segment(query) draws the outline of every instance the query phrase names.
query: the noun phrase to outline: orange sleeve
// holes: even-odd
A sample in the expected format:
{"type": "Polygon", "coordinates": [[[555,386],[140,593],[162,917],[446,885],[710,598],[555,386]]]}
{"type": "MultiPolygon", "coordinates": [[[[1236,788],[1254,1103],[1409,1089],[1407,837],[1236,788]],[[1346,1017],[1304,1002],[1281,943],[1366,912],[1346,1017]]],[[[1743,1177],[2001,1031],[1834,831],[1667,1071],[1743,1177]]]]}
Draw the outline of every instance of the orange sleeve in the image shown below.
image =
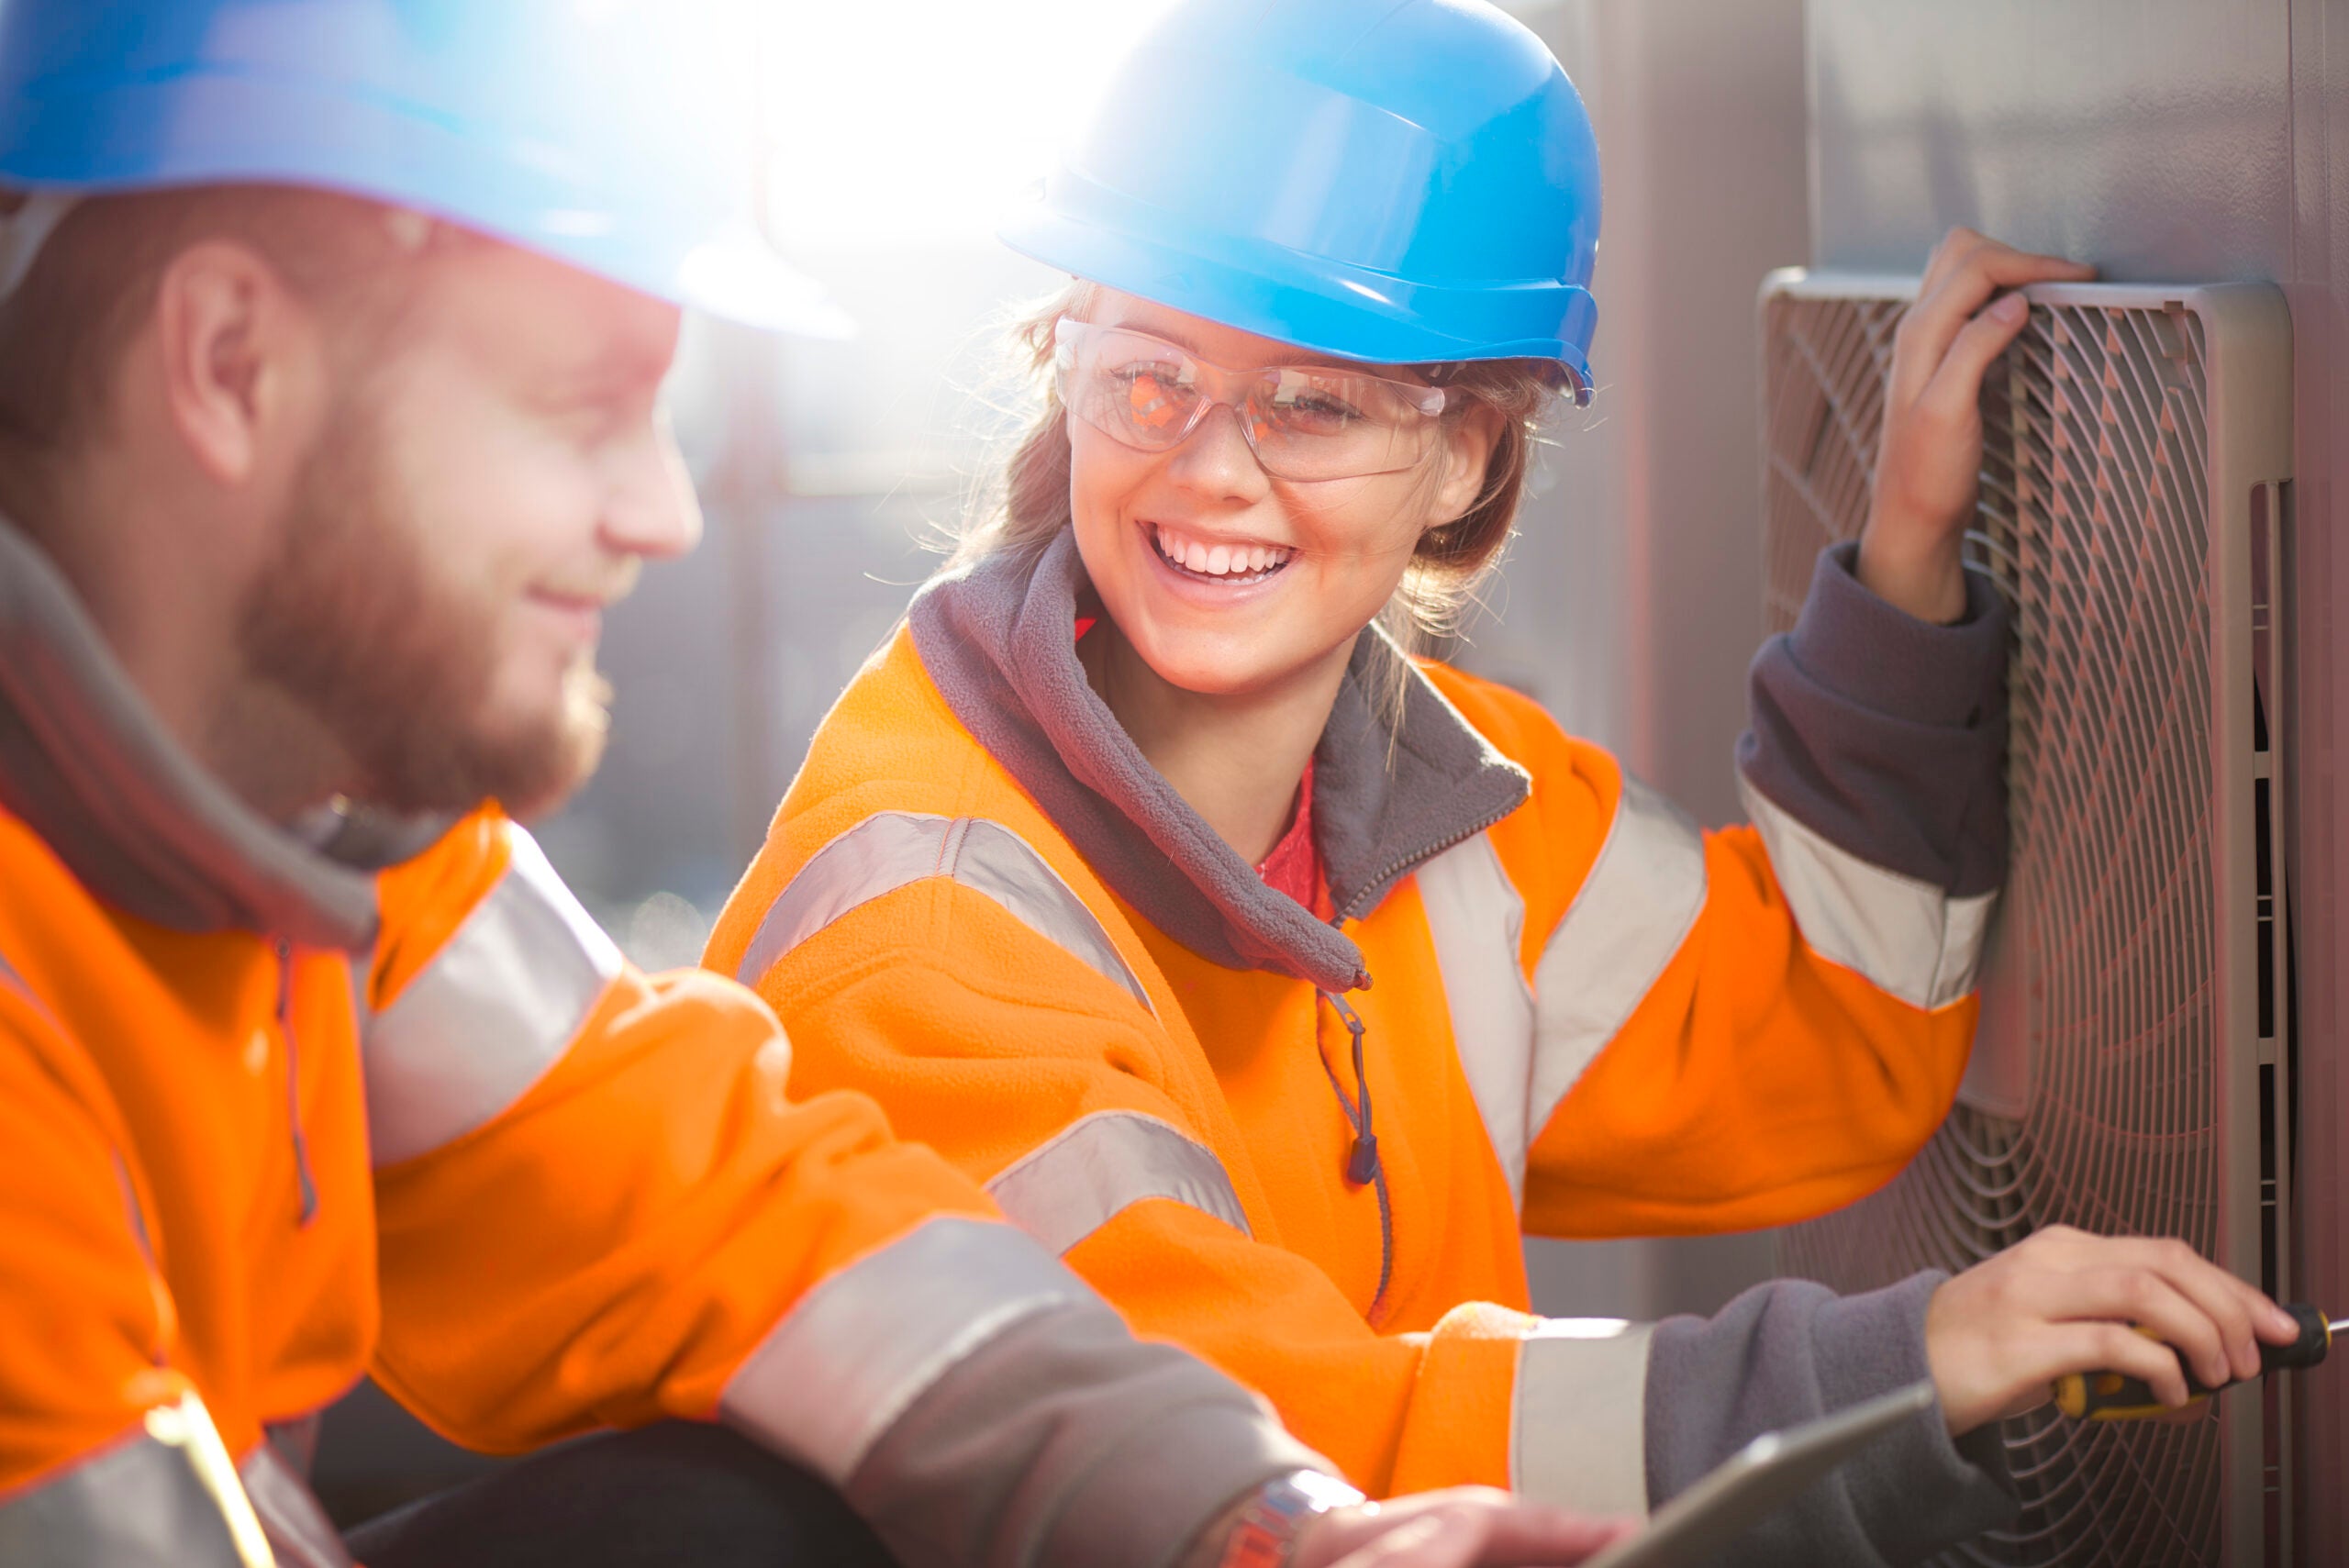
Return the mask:
{"type": "Polygon", "coordinates": [[[1971,995],[1938,1010],[1919,1009],[1820,956],[1802,940],[1754,831],[1737,828],[1705,835],[1706,895],[1697,923],[1615,1039],[1597,1056],[1542,1129],[1530,1152],[1524,1220],[1533,1234],[1586,1237],[1756,1229],[1819,1216],[1866,1196],[1903,1170],[1947,1116],[1967,1061],[1979,1006],[1971,995]]]}
{"type": "Polygon", "coordinates": [[[105,1090],[75,1050],[0,975],[0,1146],[10,1151],[0,1179],[0,1496],[36,1482],[137,1431],[144,1410],[172,1396],[158,1374],[173,1340],[172,1304],[144,1252],[131,1179],[106,1127],[105,1090]]]}
{"type": "MultiPolygon", "coordinates": [[[[650,978],[611,957],[607,971],[571,968],[530,949],[529,922],[480,948],[504,964],[442,963],[498,914],[495,891],[538,854],[516,830],[494,818],[467,825],[409,877],[412,906],[388,896],[370,1036],[372,1104],[400,1049],[438,1045],[403,1036],[401,1008],[445,980],[431,1002],[449,1012],[448,985],[572,973],[592,980],[581,1018],[541,1075],[483,1122],[377,1169],[383,1329],[376,1370],[387,1387],[446,1434],[476,1449],[517,1451],[600,1426],[632,1426],[666,1416],[711,1418],[729,1378],[812,1285],[939,1214],[994,1215],[984,1195],[929,1151],[895,1140],[873,1103],[846,1094],[796,1100],[786,1095],[792,1051],[769,1009],[746,989],[698,970],[650,978]],[[414,978],[405,991],[384,982],[393,968],[414,978]],[[465,901],[452,918],[442,901],[452,891],[465,901]]],[[[543,1015],[549,992],[518,1023],[543,1015]]],[[[385,1115],[378,1139],[398,1130],[385,1115]]]]}
{"type": "MultiPolygon", "coordinates": [[[[900,889],[857,907],[795,948],[760,979],[761,991],[783,1010],[800,1053],[799,1085],[811,1092],[853,1087],[881,1099],[903,1135],[931,1144],[976,1179],[988,1180],[1096,1113],[1132,1113],[1174,1129],[1207,1154],[1212,1113],[1166,1085],[1159,1068],[1164,1040],[1150,1018],[1110,982],[979,894],[935,880],[900,889]]],[[[1113,1212],[1063,1253],[1064,1261],[1113,1304],[1140,1335],[1178,1343],[1269,1398],[1289,1429],[1376,1496],[1458,1483],[1508,1484],[1509,1419],[1519,1334],[1532,1320],[1495,1307],[1460,1307],[1427,1334],[1380,1335],[1319,1267],[1187,1202],[1147,1196],[1113,1212]]]]}
{"type": "Polygon", "coordinates": [[[1913,1005],[1806,941],[1760,833],[1750,825],[1704,832],[1632,781],[1603,749],[1568,737],[1530,699],[1448,672],[1431,672],[1474,722],[1533,774],[1532,799],[1490,832],[1525,909],[1521,958],[1538,1020],[1523,1216],[1529,1232],[1566,1238],[1697,1233],[1764,1228],[1813,1217],[1865,1197],[1899,1172],[1944,1120],[1965,1067],[1978,1008],[1970,990],[1936,1007],[1913,1005]],[[1592,999],[1620,994],[1614,1013],[1592,999]]]}

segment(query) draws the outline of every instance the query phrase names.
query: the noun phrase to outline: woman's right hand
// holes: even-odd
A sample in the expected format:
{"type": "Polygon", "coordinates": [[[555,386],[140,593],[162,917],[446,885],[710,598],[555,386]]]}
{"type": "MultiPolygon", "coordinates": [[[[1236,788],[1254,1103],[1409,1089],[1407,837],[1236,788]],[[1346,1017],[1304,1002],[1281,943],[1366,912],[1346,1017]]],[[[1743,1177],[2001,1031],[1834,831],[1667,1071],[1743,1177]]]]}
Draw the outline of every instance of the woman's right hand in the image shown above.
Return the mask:
{"type": "Polygon", "coordinates": [[[2143,1380],[2165,1405],[2183,1407],[2188,1400],[2180,1358],[2207,1387],[2260,1375],[2259,1340],[2286,1345],[2299,1337],[2299,1325],[2269,1298],[2174,1240],[2097,1237],[2065,1227],[2052,1227],[1942,1284],[1930,1303],[1925,1325],[1928,1360],[1952,1436],[2049,1402],[2054,1381],[2069,1373],[2110,1371],[2143,1380]]]}
{"type": "Polygon", "coordinates": [[[1488,1487],[1459,1487],[1337,1510],[1316,1521],[1298,1540],[1290,1568],[1571,1568],[1640,1529],[1636,1521],[1590,1518],[1550,1506],[1526,1502],[1488,1487]]]}

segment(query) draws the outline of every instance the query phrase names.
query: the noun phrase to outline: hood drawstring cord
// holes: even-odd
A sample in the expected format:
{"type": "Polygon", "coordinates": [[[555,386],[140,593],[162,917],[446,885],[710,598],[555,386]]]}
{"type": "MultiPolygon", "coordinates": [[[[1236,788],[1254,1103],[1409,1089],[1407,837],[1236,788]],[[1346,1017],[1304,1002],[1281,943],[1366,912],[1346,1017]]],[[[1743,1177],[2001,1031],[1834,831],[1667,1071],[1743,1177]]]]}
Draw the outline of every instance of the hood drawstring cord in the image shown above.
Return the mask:
{"type": "Polygon", "coordinates": [[[1354,1186],[1373,1184],[1378,1204],[1381,1233],[1381,1262],[1378,1284],[1366,1318],[1375,1328],[1382,1316],[1391,1282],[1394,1256],[1394,1231],[1391,1199],[1383,1165],[1379,1156],[1364,1058],[1364,1025],[1355,1011],[1339,995],[1322,990],[1319,995],[1331,1006],[1350,1032],[1356,1094],[1351,1098],[1324,1052],[1321,1056],[1322,1065],[1354,1135],[1344,1173],[1346,1180],[1354,1186]]]}
{"type": "Polygon", "coordinates": [[[298,1044],[292,1017],[293,945],[282,937],[275,944],[278,962],[277,1021],[285,1051],[288,1110],[292,1146],[299,1190],[299,1226],[306,1228],[316,1217],[319,1199],[310,1166],[300,1099],[298,1044]]]}

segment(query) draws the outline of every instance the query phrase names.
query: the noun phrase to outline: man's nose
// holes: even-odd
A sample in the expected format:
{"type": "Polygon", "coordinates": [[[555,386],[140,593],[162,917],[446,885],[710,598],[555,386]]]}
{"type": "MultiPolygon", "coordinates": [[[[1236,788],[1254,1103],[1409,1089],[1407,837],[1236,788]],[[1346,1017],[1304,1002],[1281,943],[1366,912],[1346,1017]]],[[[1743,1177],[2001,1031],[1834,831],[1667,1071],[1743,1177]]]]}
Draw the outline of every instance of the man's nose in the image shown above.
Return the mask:
{"type": "Polygon", "coordinates": [[[661,561],[686,554],[700,541],[704,520],[686,467],[664,419],[651,425],[641,440],[632,444],[607,507],[603,529],[604,543],[616,551],[661,561]]]}

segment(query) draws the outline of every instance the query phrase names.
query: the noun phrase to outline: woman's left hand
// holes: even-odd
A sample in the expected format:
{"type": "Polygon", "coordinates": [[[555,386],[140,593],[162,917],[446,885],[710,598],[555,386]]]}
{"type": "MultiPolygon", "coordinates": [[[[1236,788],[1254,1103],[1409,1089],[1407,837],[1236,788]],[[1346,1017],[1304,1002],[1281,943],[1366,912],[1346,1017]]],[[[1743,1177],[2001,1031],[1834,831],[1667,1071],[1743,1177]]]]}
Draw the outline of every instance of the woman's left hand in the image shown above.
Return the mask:
{"type": "Polygon", "coordinates": [[[1976,510],[1983,435],[1978,406],[1985,373],[2021,332],[2029,313],[2021,295],[2004,292],[2039,282],[2087,280],[2095,269],[2080,263],[2023,252],[1962,228],[1951,230],[1931,257],[1917,299],[1897,328],[1869,517],[1860,541],[1857,574],[1864,586],[1914,617],[1943,625],[1961,619],[1966,606],[1962,551],[1964,533],[1976,510]]]}

